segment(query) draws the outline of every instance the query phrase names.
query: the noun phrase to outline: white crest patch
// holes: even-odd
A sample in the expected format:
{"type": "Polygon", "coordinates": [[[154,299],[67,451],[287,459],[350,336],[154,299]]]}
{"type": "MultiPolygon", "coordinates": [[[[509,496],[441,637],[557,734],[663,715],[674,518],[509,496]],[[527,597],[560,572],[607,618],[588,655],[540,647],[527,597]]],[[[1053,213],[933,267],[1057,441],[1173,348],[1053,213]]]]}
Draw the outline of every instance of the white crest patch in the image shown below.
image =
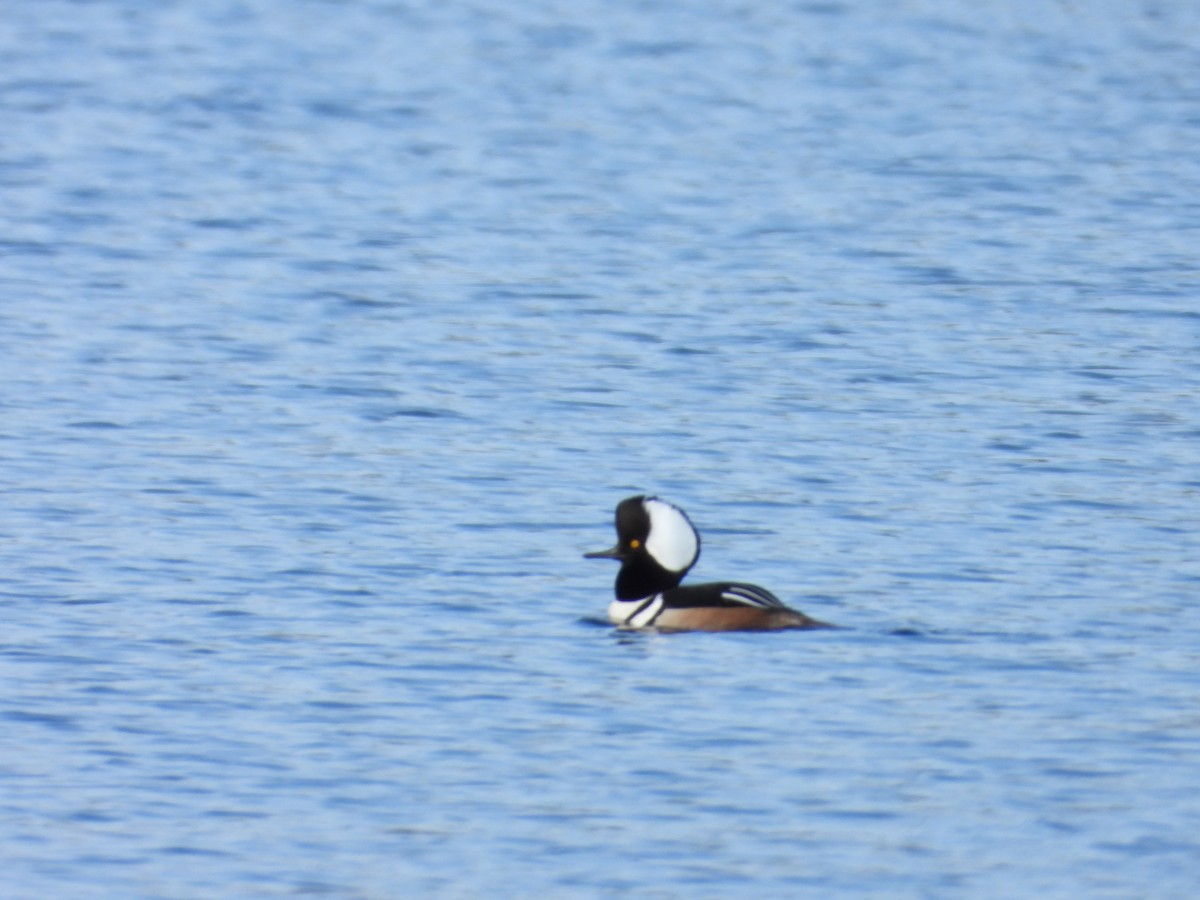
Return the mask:
{"type": "Polygon", "coordinates": [[[684,513],[675,506],[656,498],[650,498],[642,501],[650,519],[650,531],[645,544],[647,552],[662,566],[670,572],[684,572],[694,564],[699,554],[699,540],[696,532],[684,513]]]}

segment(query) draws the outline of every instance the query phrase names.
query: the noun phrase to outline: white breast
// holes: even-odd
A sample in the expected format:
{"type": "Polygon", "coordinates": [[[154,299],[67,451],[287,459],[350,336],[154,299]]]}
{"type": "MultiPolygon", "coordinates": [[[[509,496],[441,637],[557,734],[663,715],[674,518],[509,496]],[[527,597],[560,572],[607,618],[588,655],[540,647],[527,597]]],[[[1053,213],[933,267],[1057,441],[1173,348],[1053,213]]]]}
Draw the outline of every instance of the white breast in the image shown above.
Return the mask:
{"type": "Polygon", "coordinates": [[[608,616],[613,623],[619,626],[629,628],[641,628],[651,625],[663,608],[663,598],[661,594],[657,594],[651,597],[628,601],[614,600],[608,607],[608,616]]]}

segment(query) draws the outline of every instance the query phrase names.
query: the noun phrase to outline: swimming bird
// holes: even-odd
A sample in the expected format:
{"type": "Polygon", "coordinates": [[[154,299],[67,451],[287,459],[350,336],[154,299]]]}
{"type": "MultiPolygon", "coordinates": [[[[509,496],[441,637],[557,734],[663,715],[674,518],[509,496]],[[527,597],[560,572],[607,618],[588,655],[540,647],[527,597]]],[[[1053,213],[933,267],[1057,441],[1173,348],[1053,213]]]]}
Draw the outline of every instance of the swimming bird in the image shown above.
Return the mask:
{"type": "Polygon", "coordinates": [[[668,631],[746,631],[825,628],[834,627],[790,608],[767,589],[740,582],[717,582],[680,587],[680,582],[700,557],[700,537],[683,510],[657,497],[633,496],[618,504],[615,515],[618,543],[609,550],[584,554],[586,558],[616,559],[622,563],[615,583],[615,599],[608,608],[609,619],[620,628],[668,631]]]}

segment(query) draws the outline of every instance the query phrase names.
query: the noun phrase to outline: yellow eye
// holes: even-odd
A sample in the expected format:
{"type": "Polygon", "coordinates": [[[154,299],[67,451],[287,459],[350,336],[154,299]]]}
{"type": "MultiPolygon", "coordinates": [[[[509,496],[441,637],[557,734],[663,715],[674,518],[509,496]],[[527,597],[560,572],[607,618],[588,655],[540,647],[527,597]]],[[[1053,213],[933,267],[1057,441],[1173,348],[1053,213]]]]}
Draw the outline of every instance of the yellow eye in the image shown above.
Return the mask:
{"type": "Polygon", "coordinates": [[[637,539],[632,539],[630,542],[630,548],[636,550],[641,546],[641,542],[637,539]]]}

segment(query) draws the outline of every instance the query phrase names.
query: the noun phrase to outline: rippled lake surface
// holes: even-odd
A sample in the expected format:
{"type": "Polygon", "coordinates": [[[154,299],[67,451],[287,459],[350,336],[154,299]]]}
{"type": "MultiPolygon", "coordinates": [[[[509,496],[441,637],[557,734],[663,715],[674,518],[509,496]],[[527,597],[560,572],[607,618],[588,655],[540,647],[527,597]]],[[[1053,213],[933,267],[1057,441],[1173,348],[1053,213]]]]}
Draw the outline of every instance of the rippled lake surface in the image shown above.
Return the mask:
{"type": "Polygon", "coordinates": [[[0,473],[0,848],[3,898],[412,897],[1193,897],[1200,878],[1200,5],[1162,2],[504,2],[43,0],[9,5],[0,24],[0,473]],[[615,569],[580,555],[610,545],[614,504],[647,491],[687,508],[706,540],[694,578],[754,580],[841,631],[763,635],[623,635],[602,621],[615,569]]]}

